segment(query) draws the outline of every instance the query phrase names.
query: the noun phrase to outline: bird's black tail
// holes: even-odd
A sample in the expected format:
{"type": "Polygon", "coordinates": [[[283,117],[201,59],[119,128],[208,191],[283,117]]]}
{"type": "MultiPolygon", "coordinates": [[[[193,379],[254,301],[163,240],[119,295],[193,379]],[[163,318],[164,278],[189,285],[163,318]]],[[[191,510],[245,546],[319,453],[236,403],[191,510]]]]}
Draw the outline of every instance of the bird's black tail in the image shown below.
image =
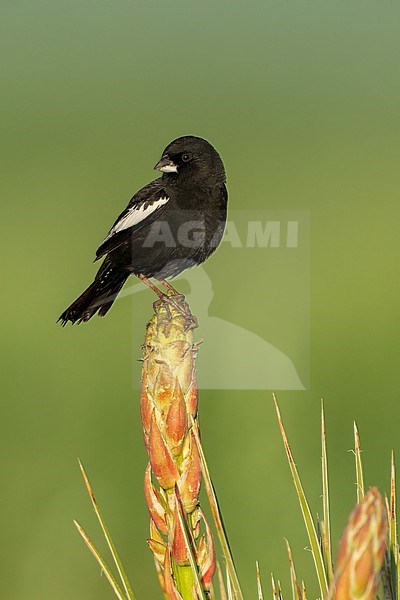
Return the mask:
{"type": "Polygon", "coordinates": [[[72,323],[87,321],[98,312],[99,316],[103,316],[107,313],[124,284],[130,273],[119,271],[109,263],[106,259],[100,268],[93,283],[65,310],[59,318],[63,326],[69,321],[72,323]]]}

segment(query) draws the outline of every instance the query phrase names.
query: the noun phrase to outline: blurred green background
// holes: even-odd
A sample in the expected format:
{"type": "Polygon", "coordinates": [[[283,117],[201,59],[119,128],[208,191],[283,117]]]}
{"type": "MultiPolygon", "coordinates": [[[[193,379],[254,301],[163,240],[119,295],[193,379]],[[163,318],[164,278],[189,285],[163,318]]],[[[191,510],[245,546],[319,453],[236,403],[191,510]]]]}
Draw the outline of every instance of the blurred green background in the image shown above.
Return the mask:
{"type": "MultiPolygon", "coordinates": [[[[60,313],[92,279],[94,250],[133,192],[155,176],[151,169],[165,144],[181,134],[196,133],[215,143],[227,166],[231,209],[305,210],[310,213],[310,347],[297,338],[291,348],[309,365],[310,385],[306,391],[278,393],[283,415],[313,511],[321,513],[319,417],[321,395],[326,403],[335,548],[355,495],[351,424],[356,417],[360,429],[368,484],[388,490],[390,449],[399,452],[399,182],[399,6],[392,2],[189,1],[2,0],[0,21],[2,186],[2,437],[2,558],[1,597],[15,600],[111,598],[112,593],[71,523],[74,516],[104,548],[79,474],[76,457],[84,462],[140,600],[161,597],[145,539],[149,532],[141,485],[146,458],[142,445],[137,394],[132,388],[132,364],[140,354],[145,322],[151,314],[151,295],[146,292],[120,301],[104,321],[96,318],[84,326],[63,329],[54,323],[60,313]]],[[[270,570],[280,577],[287,592],[289,583],[284,535],[292,542],[298,574],[306,579],[310,597],[318,595],[312,561],[278,430],[270,391],[205,391],[201,398],[201,420],[204,444],[218,492],[246,597],[255,597],[255,559],[259,560],[267,590],[270,570]]],[[[275,324],[283,321],[288,302],[285,290],[270,286],[272,275],[235,262],[226,246],[206,264],[215,293],[210,313],[259,332],[279,348],[287,350],[275,324]]]]}

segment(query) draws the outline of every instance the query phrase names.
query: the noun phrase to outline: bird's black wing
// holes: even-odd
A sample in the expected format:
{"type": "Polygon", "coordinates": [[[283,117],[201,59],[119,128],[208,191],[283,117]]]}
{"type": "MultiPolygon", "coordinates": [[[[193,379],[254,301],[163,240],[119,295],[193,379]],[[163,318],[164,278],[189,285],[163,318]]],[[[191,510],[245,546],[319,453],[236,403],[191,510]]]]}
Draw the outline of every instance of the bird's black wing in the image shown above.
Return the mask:
{"type": "Polygon", "coordinates": [[[127,207],[119,216],[116,220],[105,239],[96,251],[96,261],[100,258],[118,247],[130,238],[148,222],[150,217],[153,219],[161,214],[165,209],[170,199],[161,182],[161,177],[147,185],[136,193],[130,201],[127,207]]]}

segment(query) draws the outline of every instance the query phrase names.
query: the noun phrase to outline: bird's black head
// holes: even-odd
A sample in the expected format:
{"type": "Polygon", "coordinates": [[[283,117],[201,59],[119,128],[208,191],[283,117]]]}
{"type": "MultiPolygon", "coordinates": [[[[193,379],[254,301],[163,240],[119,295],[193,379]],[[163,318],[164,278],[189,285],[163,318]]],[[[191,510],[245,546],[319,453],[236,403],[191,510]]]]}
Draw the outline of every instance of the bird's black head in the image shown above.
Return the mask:
{"type": "Polygon", "coordinates": [[[167,178],[193,182],[222,183],[226,181],[225,172],[223,163],[218,153],[209,142],[202,138],[193,136],[183,136],[170,143],[165,149],[160,160],[154,168],[164,173],[167,178]]]}

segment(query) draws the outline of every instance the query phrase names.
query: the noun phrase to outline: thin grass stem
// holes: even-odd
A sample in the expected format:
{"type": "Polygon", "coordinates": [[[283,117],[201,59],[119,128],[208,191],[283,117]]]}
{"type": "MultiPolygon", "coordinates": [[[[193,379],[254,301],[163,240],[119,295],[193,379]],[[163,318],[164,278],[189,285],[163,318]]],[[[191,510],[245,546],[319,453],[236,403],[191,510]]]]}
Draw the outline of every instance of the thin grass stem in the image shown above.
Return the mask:
{"type": "Polygon", "coordinates": [[[260,573],[259,564],[257,560],[256,562],[256,574],[257,584],[258,600],[263,600],[263,594],[262,590],[260,573]]]}
{"type": "Polygon", "coordinates": [[[220,600],[227,600],[227,598],[225,586],[222,573],[221,567],[219,561],[217,561],[217,571],[219,586],[220,596],[220,600]]]}
{"type": "Polygon", "coordinates": [[[201,463],[201,467],[207,494],[217,533],[225,560],[228,573],[234,595],[233,598],[236,600],[243,600],[243,597],[232,554],[224,525],[215,490],[212,482],[199,435],[197,422],[192,419],[192,423],[194,436],[201,463]]]}
{"type": "Polygon", "coordinates": [[[232,584],[229,570],[227,564],[226,565],[226,576],[227,586],[228,600],[235,600],[235,596],[233,594],[232,584]]]}
{"type": "Polygon", "coordinates": [[[356,478],[357,496],[357,502],[359,503],[363,498],[365,493],[364,488],[364,483],[363,468],[361,456],[361,451],[360,440],[357,426],[354,420],[354,433],[355,455],[356,478]]]}
{"type": "Polygon", "coordinates": [[[290,545],[287,539],[285,539],[288,554],[289,562],[290,577],[291,581],[292,591],[293,600],[301,600],[301,591],[298,584],[295,569],[291,550],[290,545]]]}
{"type": "Polygon", "coordinates": [[[272,572],[271,574],[271,582],[272,590],[273,600],[278,600],[278,595],[276,586],[275,581],[275,580],[272,572]]]}
{"type": "Polygon", "coordinates": [[[392,450],[391,457],[391,469],[390,490],[389,518],[389,549],[390,557],[389,568],[391,576],[393,589],[395,598],[398,598],[399,584],[399,562],[397,530],[397,517],[396,494],[396,477],[394,455],[392,450]]]}
{"type": "Polygon", "coordinates": [[[127,600],[128,596],[127,598],[123,592],[105,561],[101,555],[96,549],[87,535],[83,529],[75,519],[74,523],[78,531],[82,537],[90,551],[100,566],[111,586],[115,594],[119,600],[127,600]]]}
{"type": "Polygon", "coordinates": [[[329,584],[334,579],[332,561],[331,540],[330,511],[328,475],[327,453],[326,442],[326,431],[324,409],[323,401],[321,401],[321,437],[322,457],[321,461],[322,465],[322,483],[323,515],[323,525],[322,546],[328,582],[329,584]]]}
{"type": "Polygon", "coordinates": [[[310,544],[322,598],[326,597],[328,590],[328,584],[326,571],[321,548],[310,509],[301,482],[293,457],[288,441],[275,395],[273,395],[277,415],[286,453],[300,505],[304,520],[310,544]]]}
{"type": "Polygon", "coordinates": [[[132,589],[122,563],[102,515],[96,500],[86,472],[80,460],[78,459],[79,464],[84,481],[93,507],[98,520],[102,529],[103,533],[117,569],[127,597],[130,600],[135,600],[135,596],[132,589]]]}

